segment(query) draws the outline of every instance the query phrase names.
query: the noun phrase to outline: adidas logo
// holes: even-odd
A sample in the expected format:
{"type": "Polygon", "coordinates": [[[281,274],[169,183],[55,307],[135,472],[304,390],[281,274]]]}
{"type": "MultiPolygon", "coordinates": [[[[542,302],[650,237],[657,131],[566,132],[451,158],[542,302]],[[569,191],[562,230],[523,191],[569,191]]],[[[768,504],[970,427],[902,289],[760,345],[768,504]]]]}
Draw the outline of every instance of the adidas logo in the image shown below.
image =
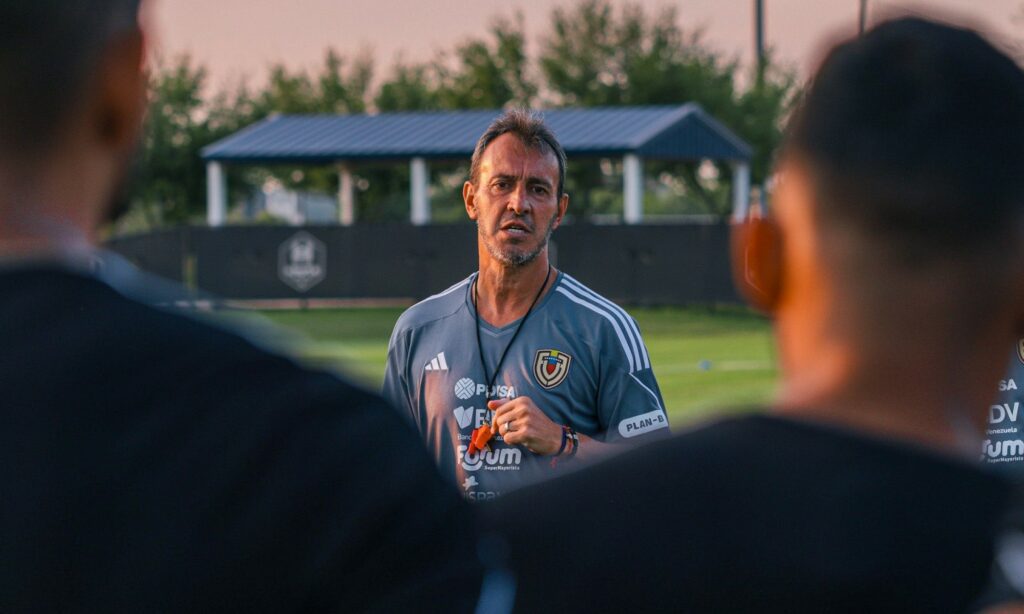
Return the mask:
{"type": "Polygon", "coordinates": [[[425,368],[425,371],[448,371],[448,366],[445,357],[444,352],[441,352],[428,363],[425,368]]]}

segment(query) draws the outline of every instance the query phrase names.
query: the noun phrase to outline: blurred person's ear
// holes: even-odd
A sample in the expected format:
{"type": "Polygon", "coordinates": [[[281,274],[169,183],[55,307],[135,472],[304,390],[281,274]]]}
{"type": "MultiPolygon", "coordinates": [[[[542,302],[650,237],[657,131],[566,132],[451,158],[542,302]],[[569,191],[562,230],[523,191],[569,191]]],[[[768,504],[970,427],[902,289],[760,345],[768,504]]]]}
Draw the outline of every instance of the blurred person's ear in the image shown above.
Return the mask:
{"type": "Polygon", "coordinates": [[[771,218],[757,216],[734,222],[731,229],[731,260],[734,284],[751,306],[769,315],[774,314],[781,294],[782,278],[782,237],[777,225],[771,218]]]}
{"type": "Polygon", "coordinates": [[[113,39],[103,53],[96,76],[96,106],[91,120],[101,145],[116,153],[133,152],[137,144],[146,107],[147,82],[144,68],[145,56],[144,36],[139,29],[134,29],[113,39]]]}

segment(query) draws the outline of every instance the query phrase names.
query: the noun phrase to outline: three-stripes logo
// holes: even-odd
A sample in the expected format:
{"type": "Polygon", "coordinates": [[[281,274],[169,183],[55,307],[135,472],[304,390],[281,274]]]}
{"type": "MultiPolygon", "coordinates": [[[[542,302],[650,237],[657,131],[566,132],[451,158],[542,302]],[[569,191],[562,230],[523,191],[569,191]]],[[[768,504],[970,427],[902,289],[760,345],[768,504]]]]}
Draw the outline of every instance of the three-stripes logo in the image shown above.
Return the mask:
{"type": "Polygon", "coordinates": [[[430,361],[425,367],[425,371],[448,371],[448,365],[447,365],[444,352],[441,352],[430,361]]]}

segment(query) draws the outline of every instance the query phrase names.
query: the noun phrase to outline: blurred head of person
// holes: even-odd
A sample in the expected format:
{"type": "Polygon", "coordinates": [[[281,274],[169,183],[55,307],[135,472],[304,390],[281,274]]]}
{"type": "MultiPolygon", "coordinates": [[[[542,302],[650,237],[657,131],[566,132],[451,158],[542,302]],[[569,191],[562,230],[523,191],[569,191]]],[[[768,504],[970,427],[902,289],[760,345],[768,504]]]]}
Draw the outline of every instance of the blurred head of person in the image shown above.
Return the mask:
{"type": "Polygon", "coordinates": [[[917,18],[903,18],[882,23],[863,36],[837,45],[828,53],[792,116],[779,160],[771,216],[741,225],[736,247],[737,278],[753,304],[775,316],[784,380],[779,406],[846,405],[859,407],[877,400],[892,418],[886,399],[906,399],[906,407],[943,409],[944,401],[977,409],[970,417],[979,424],[1024,316],[1022,241],[1024,225],[1024,74],[1016,63],[974,31],[917,18]]]}
{"type": "Polygon", "coordinates": [[[0,241],[8,252],[50,241],[71,229],[90,239],[96,228],[112,215],[112,202],[124,178],[137,141],[145,104],[144,45],[139,20],[140,0],[4,0],[0,5],[0,241]]]}

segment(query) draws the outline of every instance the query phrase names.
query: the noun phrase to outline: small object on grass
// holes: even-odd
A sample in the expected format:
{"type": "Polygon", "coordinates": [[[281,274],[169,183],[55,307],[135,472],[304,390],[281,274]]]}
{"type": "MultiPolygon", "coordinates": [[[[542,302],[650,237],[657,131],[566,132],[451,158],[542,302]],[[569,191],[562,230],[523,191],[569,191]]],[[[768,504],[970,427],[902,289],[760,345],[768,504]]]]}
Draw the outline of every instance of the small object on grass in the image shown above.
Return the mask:
{"type": "Polygon", "coordinates": [[[702,371],[707,371],[711,369],[712,365],[712,361],[706,360],[701,360],[698,364],[699,369],[702,371]]]}

